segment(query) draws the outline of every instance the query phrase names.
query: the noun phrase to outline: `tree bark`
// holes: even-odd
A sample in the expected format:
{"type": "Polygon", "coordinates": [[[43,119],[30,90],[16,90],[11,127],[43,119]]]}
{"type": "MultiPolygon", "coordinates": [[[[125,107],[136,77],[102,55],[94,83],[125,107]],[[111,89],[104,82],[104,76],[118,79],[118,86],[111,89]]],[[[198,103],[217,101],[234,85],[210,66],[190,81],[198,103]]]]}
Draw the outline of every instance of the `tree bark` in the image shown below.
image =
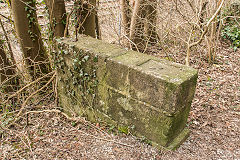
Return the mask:
{"type": "Polygon", "coordinates": [[[22,49],[24,58],[25,60],[25,64],[33,78],[34,79],[41,76],[41,75],[49,72],[50,68],[50,67],[47,55],[42,41],[36,14],[35,0],[11,0],[11,4],[16,32],[22,49]]]}
{"type": "Polygon", "coordinates": [[[51,31],[53,32],[53,37],[63,37],[64,35],[65,26],[66,22],[66,12],[64,0],[46,0],[47,8],[48,8],[51,31]]]}

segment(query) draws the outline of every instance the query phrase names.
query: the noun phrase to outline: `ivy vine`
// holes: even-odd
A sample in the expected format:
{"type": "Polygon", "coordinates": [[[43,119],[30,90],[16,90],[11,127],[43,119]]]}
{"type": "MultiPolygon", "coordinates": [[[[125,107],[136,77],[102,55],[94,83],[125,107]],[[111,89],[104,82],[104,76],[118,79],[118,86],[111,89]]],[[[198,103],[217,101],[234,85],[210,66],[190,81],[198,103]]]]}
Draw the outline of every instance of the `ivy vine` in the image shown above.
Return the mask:
{"type": "Polygon", "coordinates": [[[53,53],[54,61],[54,66],[60,74],[61,75],[67,75],[65,76],[60,76],[58,80],[66,84],[65,92],[65,95],[67,95],[71,98],[74,105],[78,103],[77,99],[75,98],[77,94],[83,99],[84,103],[88,104],[82,104],[87,106],[92,107],[94,100],[96,96],[96,91],[98,84],[97,75],[97,67],[96,62],[98,62],[98,56],[94,56],[76,48],[75,47],[70,45],[68,46],[63,46],[60,42],[56,51],[56,52],[53,53]],[[71,63],[70,65],[66,63],[66,59],[70,59],[71,63]],[[91,103],[87,103],[91,98],[91,103]],[[78,93],[75,92],[77,91],[78,93]]]}

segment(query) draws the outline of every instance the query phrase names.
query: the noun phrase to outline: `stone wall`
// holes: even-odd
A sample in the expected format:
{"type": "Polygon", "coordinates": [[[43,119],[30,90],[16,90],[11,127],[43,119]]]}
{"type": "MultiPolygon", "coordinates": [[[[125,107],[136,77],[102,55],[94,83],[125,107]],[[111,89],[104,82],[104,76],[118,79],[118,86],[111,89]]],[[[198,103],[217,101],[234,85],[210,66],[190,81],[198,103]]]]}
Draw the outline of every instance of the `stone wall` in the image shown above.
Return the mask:
{"type": "Polygon", "coordinates": [[[58,86],[59,104],[68,114],[85,116],[91,121],[103,121],[119,127],[123,127],[140,137],[144,137],[152,142],[156,146],[163,146],[171,149],[175,149],[185,140],[188,135],[189,131],[185,128],[192,100],[194,95],[197,78],[197,70],[191,68],[186,66],[164,60],[151,56],[133,51],[129,51],[116,45],[106,43],[89,37],[81,36],[78,42],[74,42],[69,39],[58,40],[57,50],[53,55],[55,59],[54,62],[58,72],[58,86]]]}

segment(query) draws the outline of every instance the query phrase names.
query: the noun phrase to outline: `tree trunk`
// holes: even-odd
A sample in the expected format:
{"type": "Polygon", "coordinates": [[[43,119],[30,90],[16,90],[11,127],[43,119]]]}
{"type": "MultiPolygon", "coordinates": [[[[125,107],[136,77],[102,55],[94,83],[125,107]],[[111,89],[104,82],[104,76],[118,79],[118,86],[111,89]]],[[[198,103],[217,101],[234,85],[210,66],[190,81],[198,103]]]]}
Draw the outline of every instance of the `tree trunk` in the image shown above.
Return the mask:
{"type": "Polygon", "coordinates": [[[0,87],[1,85],[0,89],[2,89],[6,92],[10,92],[13,91],[13,87],[10,85],[13,85],[14,79],[10,77],[13,76],[15,74],[15,70],[11,65],[8,59],[7,58],[6,54],[3,48],[3,42],[0,38],[0,87]],[[8,80],[8,82],[6,83],[4,83],[6,81],[8,80]],[[3,86],[2,82],[3,83],[5,84],[3,86]],[[10,80],[8,79],[11,78],[10,80]],[[5,88],[2,88],[3,87],[5,88]]]}
{"type": "Polygon", "coordinates": [[[146,14],[144,19],[146,20],[144,25],[145,35],[144,37],[148,44],[154,45],[157,41],[158,38],[156,30],[157,14],[157,5],[156,1],[147,1],[145,7],[146,5],[145,9],[146,14]]]}
{"type": "MultiPolygon", "coordinates": [[[[144,0],[134,0],[133,3],[133,11],[132,11],[130,27],[129,32],[129,38],[134,44],[135,45],[131,45],[131,48],[138,51],[143,52],[145,52],[149,44],[155,44],[157,41],[156,25],[157,13],[157,1],[155,0],[150,1],[144,0]]],[[[121,15],[123,15],[123,23],[126,27],[126,17],[127,13],[121,15]]],[[[124,2],[126,6],[126,2],[127,1],[123,0],[121,2],[121,9],[123,13],[124,2]]]]}
{"type": "Polygon", "coordinates": [[[143,42],[144,36],[143,38],[144,30],[144,25],[142,17],[143,11],[141,9],[143,0],[135,0],[133,3],[133,8],[131,18],[131,20],[129,32],[129,38],[132,42],[131,41],[131,47],[134,51],[135,50],[142,52],[143,51],[144,41],[143,42]],[[133,41],[134,44],[132,44],[133,41]]]}
{"type": "Polygon", "coordinates": [[[136,29],[139,29],[137,28],[139,23],[141,23],[141,18],[140,20],[141,15],[141,11],[140,7],[141,3],[142,0],[135,0],[135,2],[131,18],[130,30],[130,34],[129,36],[131,37],[128,37],[132,40],[134,40],[137,35],[136,29]]]}
{"type": "Polygon", "coordinates": [[[25,61],[26,66],[30,72],[34,79],[41,76],[42,72],[44,74],[49,72],[50,68],[50,67],[47,55],[45,51],[41,37],[41,33],[40,32],[36,14],[35,0],[11,0],[11,4],[16,32],[23,52],[23,54],[25,61]]]}
{"type": "Polygon", "coordinates": [[[95,18],[96,30],[96,35],[97,39],[102,39],[100,27],[99,21],[97,13],[96,14],[95,18]]]}
{"type": "Polygon", "coordinates": [[[65,26],[66,22],[66,12],[64,0],[46,0],[46,2],[49,14],[50,25],[53,36],[54,37],[63,37],[64,35],[65,26]]]}
{"type": "Polygon", "coordinates": [[[124,34],[129,37],[129,32],[131,18],[130,15],[131,10],[130,12],[130,4],[129,0],[120,0],[120,6],[121,10],[122,22],[124,29],[124,34]]]}
{"type": "Polygon", "coordinates": [[[78,7],[77,14],[77,28],[76,32],[79,32],[77,33],[88,35],[95,38],[96,36],[96,15],[96,0],[81,0],[76,3],[75,4],[76,7],[78,7]]]}

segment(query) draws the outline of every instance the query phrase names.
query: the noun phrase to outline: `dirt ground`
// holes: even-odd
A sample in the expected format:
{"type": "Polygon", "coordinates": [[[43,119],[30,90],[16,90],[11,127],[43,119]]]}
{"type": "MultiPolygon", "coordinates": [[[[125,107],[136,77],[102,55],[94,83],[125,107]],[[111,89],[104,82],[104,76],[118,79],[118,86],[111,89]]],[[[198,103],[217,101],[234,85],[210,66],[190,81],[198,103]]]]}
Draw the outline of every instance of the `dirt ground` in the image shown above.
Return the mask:
{"type": "MultiPolygon", "coordinates": [[[[108,127],[103,123],[97,124],[93,124],[89,122],[82,122],[70,121],[60,114],[47,112],[41,113],[30,113],[28,116],[28,125],[26,125],[27,120],[26,116],[14,127],[10,129],[0,129],[0,159],[6,160],[15,159],[112,159],[135,160],[144,159],[148,160],[153,159],[176,160],[199,159],[203,160],[207,159],[226,160],[240,160],[240,50],[235,52],[228,47],[219,45],[220,49],[217,55],[217,64],[210,65],[197,54],[192,55],[192,67],[199,69],[199,74],[196,92],[193,102],[187,126],[191,131],[189,138],[175,151],[159,150],[143,142],[139,139],[131,135],[125,135],[120,133],[111,131],[112,127],[108,127]]],[[[43,109],[52,109],[56,107],[53,103],[47,106],[39,106],[43,109]]],[[[182,63],[183,56],[179,55],[176,60],[182,63]]],[[[5,14],[5,10],[1,10],[1,14],[5,14]]]]}

